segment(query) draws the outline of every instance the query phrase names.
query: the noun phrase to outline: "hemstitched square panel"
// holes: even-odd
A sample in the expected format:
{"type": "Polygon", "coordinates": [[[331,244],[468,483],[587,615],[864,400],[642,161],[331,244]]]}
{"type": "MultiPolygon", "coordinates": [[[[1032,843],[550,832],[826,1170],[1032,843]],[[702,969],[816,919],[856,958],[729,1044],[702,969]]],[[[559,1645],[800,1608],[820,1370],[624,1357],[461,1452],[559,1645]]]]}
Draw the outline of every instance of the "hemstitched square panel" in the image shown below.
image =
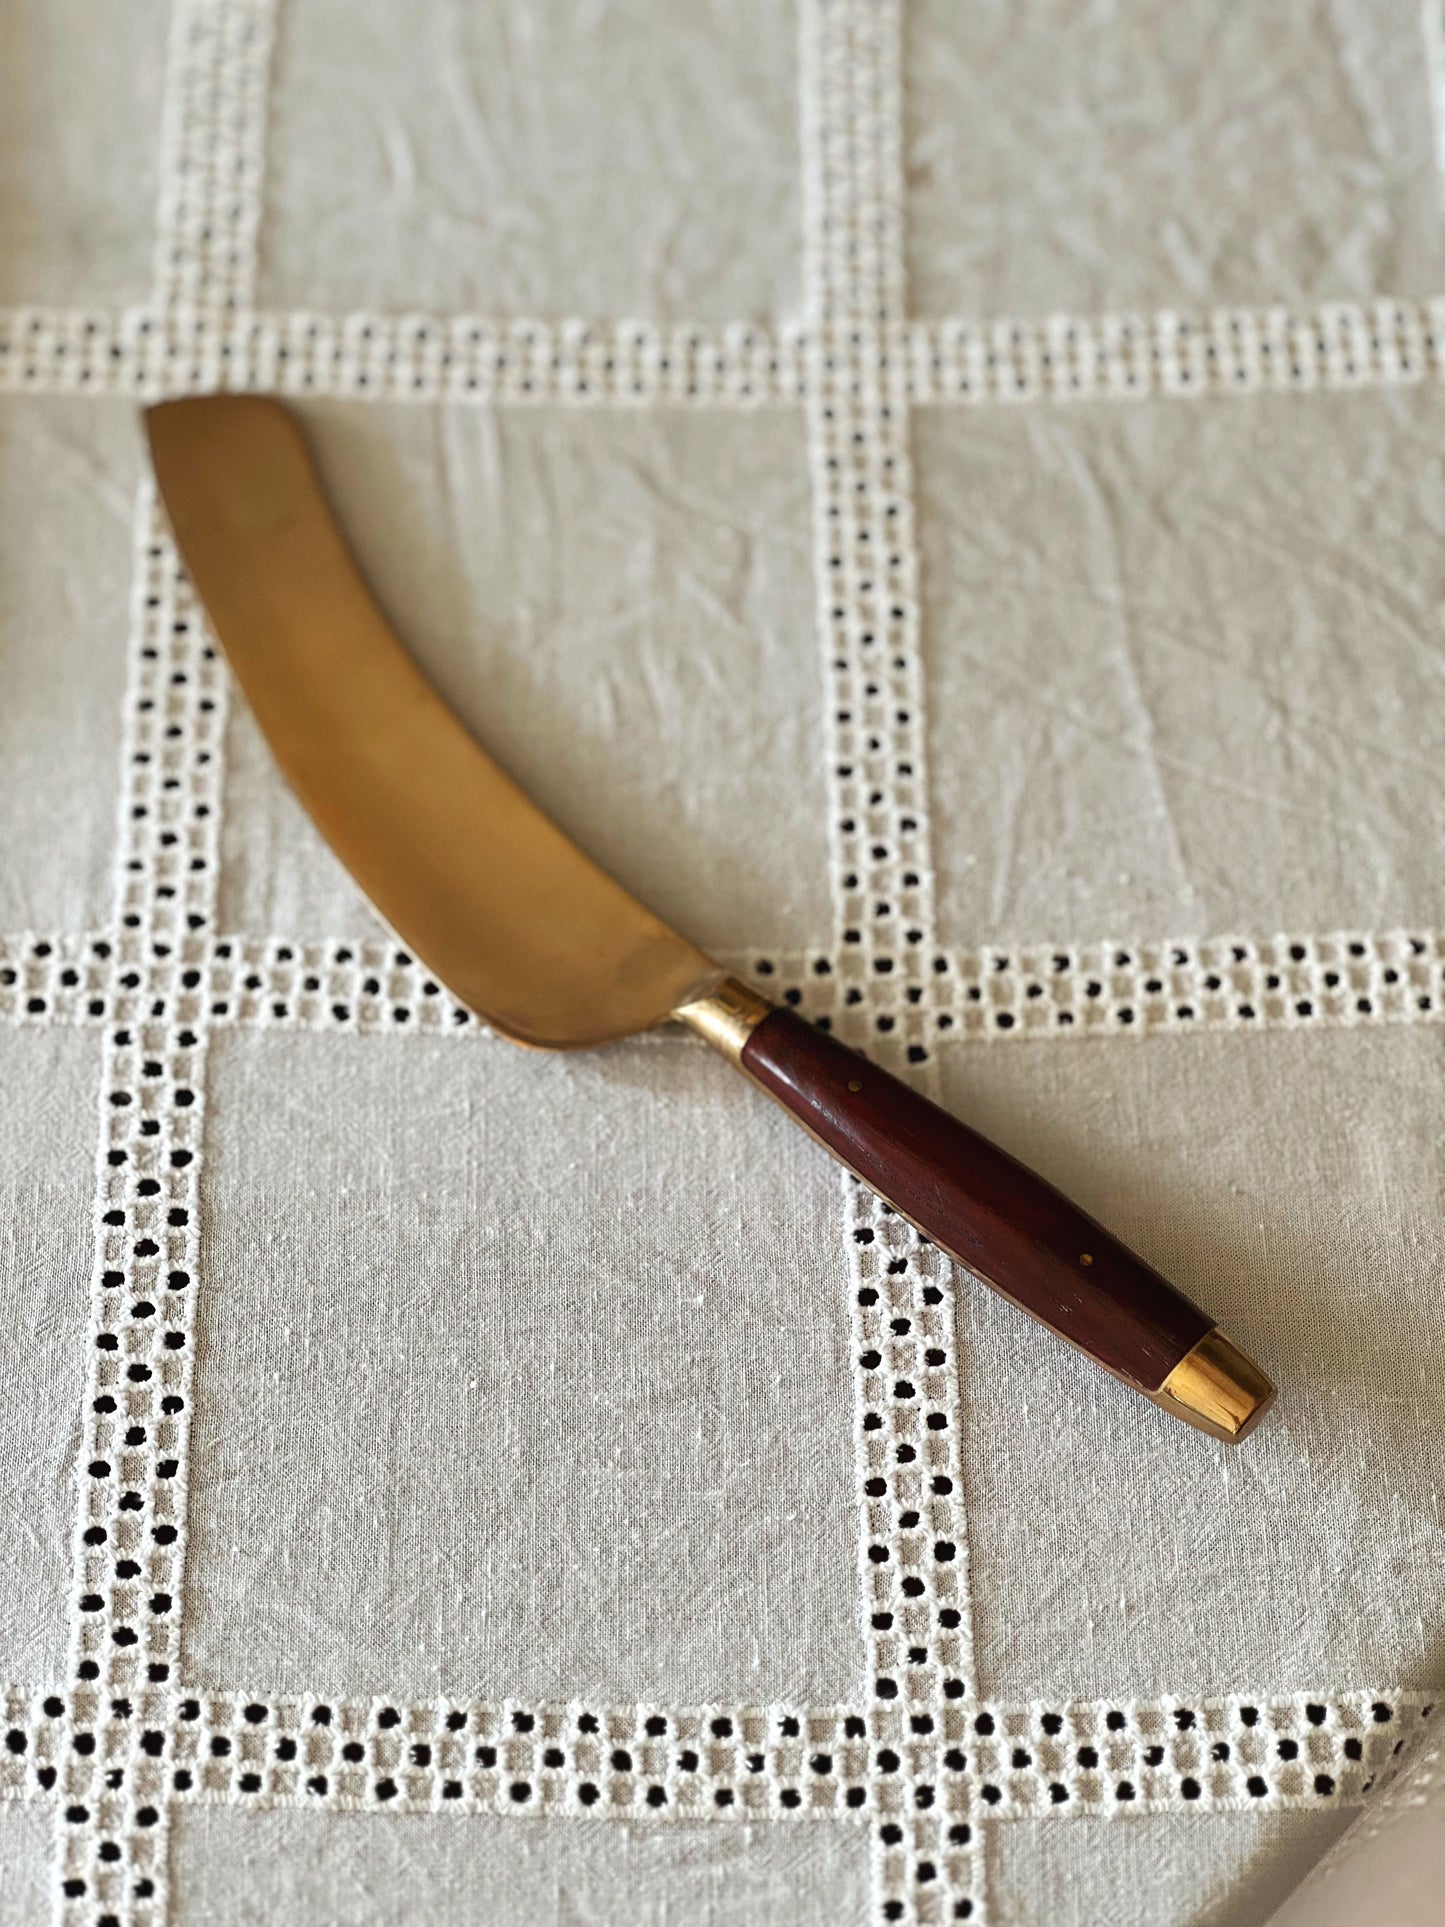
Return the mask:
{"type": "Polygon", "coordinates": [[[1437,627],[1445,590],[1445,401],[1436,392],[1242,397],[1216,409],[1165,400],[969,415],[922,409],[917,419],[929,687],[929,725],[940,936],[960,946],[1179,934],[1395,928],[1435,920],[1445,808],[1435,779],[1445,668],[1437,627]]]}
{"type": "Polygon", "coordinates": [[[718,1699],[827,1703],[856,1691],[859,1668],[843,1261],[836,1245],[836,1175],[786,1119],[728,1069],[679,1040],[547,1058],[490,1039],[221,1036],[213,1046],[204,1217],[212,1295],[200,1316],[186,1638],[187,1677],[266,1690],[700,1703],[718,1699]]]}
{"type": "Polygon", "coordinates": [[[9,398],[0,412],[0,931],[79,932],[99,928],[111,913],[125,644],[132,598],[131,557],[140,453],[138,427],[125,407],[70,397],[9,398]],[[55,859],[57,825],[64,826],[65,862],[55,859]]]}
{"type": "Polygon", "coordinates": [[[801,1927],[862,1927],[867,1918],[867,1835],[849,1825],[671,1825],[651,1828],[571,1817],[517,1821],[486,1817],[414,1816],[379,1825],[374,1818],[282,1812],[250,1814],[197,1806],[178,1815],[173,1882],[180,1918],[201,1927],[269,1927],[274,1921],[345,1922],[347,1927],[388,1927],[415,1920],[442,1927],[641,1927],[752,1927],[786,1918],[801,1927]]]}
{"type": "Polygon", "coordinates": [[[1437,179],[1419,8],[1359,1],[1275,0],[1264,12],[1216,0],[1182,9],[1151,0],[1125,0],[1107,7],[1061,7],[1048,0],[988,0],[960,7],[947,0],[919,0],[906,14],[908,266],[914,312],[984,317],[1434,294],[1443,274],[1437,179]]]}
{"type": "Polygon", "coordinates": [[[1438,1031],[1398,1028],[1289,1034],[1217,1034],[959,1054],[945,1069],[946,1102],[1045,1174],[1205,1308],[1280,1385],[1270,1420],[1238,1451],[1190,1434],[1140,1399],[1123,1400],[1100,1373],[985,1289],[961,1289],[964,1462],[972,1504],[975,1632],[980,1691],[1029,1697],[1073,1693],[1123,1700],[1209,1678],[1246,1691],[1278,1679],[1436,1682],[1445,1663],[1438,1604],[1440,1522],[1445,1505],[1445,1392],[1434,1364],[1445,1303],[1445,1237],[1442,1233],[1445,1042],[1438,1031]]]}
{"type": "Polygon", "coordinates": [[[660,32],[656,10],[640,0],[583,10],[553,0],[518,11],[418,0],[401,12],[385,0],[298,0],[280,15],[272,98],[272,153],[259,284],[261,304],[304,308],[761,321],[798,308],[800,219],[795,14],[760,0],[692,8],[686,33],[660,32]]]}
{"type": "Polygon", "coordinates": [[[162,76],[169,9],[164,0],[126,0],[120,5],[94,5],[91,0],[7,0],[0,82],[0,304],[51,304],[81,307],[142,301],[149,292],[154,244],[162,76]]]}
{"type": "MultiPolygon", "coordinates": [[[[803,948],[827,940],[831,919],[823,780],[822,685],[813,635],[806,454],[802,418],[790,410],[755,416],[542,408],[498,413],[455,408],[361,409],[334,404],[309,407],[304,416],[358,556],[399,632],[484,745],[593,856],[696,941],[732,955],[754,946],[803,948]]],[[[219,918],[222,930],[313,936],[380,934],[379,922],[291,797],[243,704],[231,716],[219,918]]]]}
{"type": "Polygon", "coordinates": [[[8,1307],[5,1340],[0,1347],[0,1500],[7,1526],[0,1538],[0,1681],[48,1687],[62,1676],[76,1484],[88,1471],[75,1462],[86,1379],[85,1328],[92,1253],[87,1216],[92,1191],[100,1045],[85,1029],[0,1029],[0,1286],[8,1307]]]}

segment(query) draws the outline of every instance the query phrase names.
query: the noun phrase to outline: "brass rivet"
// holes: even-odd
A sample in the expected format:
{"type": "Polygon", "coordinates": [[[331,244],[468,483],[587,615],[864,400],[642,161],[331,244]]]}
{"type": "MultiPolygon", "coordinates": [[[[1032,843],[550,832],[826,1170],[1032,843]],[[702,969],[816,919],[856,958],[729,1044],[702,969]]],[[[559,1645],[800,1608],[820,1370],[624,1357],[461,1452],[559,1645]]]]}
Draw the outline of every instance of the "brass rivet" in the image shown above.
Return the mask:
{"type": "Polygon", "coordinates": [[[855,1093],[861,1091],[861,1083],[857,1080],[850,1080],[847,1087],[850,1092],[855,1093]]]}
{"type": "Polygon", "coordinates": [[[1092,1254],[1087,1253],[1080,1254],[1079,1263],[1084,1266],[1090,1266],[1093,1262],[1092,1254]]]}

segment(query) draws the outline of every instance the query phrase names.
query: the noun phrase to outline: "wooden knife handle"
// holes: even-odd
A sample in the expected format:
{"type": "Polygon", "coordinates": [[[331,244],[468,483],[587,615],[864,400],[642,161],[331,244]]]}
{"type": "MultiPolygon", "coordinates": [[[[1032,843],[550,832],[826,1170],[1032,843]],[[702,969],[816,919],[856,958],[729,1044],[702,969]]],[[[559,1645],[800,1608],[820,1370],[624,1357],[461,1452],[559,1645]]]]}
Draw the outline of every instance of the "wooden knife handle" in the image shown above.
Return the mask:
{"type": "Polygon", "coordinates": [[[850,1170],[944,1252],[1129,1385],[1188,1422],[1226,1440],[1238,1440],[1258,1421],[1274,1394],[1267,1378],[1217,1330],[1214,1322],[1129,1249],[1033,1171],[903,1083],[795,1015],[729,983],[762,1014],[734,1027],[726,1042],[692,1016],[693,1005],[678,1013],[718,1046],[850,1170]]]}

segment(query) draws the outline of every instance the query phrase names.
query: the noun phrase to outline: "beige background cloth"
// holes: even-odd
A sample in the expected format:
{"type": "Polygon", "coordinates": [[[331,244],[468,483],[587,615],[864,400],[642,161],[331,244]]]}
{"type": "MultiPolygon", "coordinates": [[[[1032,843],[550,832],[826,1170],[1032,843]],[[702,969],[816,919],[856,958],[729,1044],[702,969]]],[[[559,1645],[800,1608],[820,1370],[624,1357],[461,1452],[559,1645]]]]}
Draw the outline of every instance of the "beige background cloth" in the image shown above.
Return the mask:
{"type": "Polygon", "coordinates": [[[1440,8],[1297,0],[1268,7],[853,0],[658,10],[625,0],[473,8],[454,0],[11,0],[0,90],[0,1357],[0,1922],[232,1923],[938,1921],[1246,1927],[1269,1917],[1416,1729],[1442,1677],[1441,803],[1445,509],[1440,8]],[[208,643],[146,484],[137,403],[218,383],[283,392],[299,407],[357,549],[400,630],[476,731],[591,850],[735,967],[901,1069],[1070,1191],[1210,1309],[1280,1381],[1277,1412],[1231,1453],[1133,1400],[885,1218],[721,1066],[678,1037],[544,1061],[483,1035],[391,940],[290,799],[208,643]]]}
{"type": "Polygon", "coordinates": [[[1428,1922],[1439,1913],[1439,1897],[1445,1882],[1445,1752],[1438,1729],[1427,1733],[1402,1757],[1395,1780],[1371,1803],[1274,1918],[1270,1927],[1352,1927],[1352,1923],[1428,1922]]]}

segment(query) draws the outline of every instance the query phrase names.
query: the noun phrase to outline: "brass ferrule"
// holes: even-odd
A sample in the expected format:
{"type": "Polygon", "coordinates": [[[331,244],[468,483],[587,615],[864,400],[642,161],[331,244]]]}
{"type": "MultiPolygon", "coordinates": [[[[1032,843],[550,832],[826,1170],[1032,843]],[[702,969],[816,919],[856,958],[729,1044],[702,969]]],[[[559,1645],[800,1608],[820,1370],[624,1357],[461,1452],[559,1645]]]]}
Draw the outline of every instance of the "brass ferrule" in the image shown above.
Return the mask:
{"type": "Polygon", "coordinates": [[[1178,1362],[1155,1393],[1147,1394],[1161,1409],[1224,1442],[1236,1443],[1246,1437],[1260,1421],[1275,1397],[1275,1388],[1254,1363],[1215,1326],[1178,1362]]]}
{"type": "Polygon", "coordinates": [[[721,979],[708,994],[677,1007],[671,1014],[700,1035],[714,1048],[736,1065],[740,1064],[742,1051],[753,1030],[776,1007],[735,977],[721,979]]]}

